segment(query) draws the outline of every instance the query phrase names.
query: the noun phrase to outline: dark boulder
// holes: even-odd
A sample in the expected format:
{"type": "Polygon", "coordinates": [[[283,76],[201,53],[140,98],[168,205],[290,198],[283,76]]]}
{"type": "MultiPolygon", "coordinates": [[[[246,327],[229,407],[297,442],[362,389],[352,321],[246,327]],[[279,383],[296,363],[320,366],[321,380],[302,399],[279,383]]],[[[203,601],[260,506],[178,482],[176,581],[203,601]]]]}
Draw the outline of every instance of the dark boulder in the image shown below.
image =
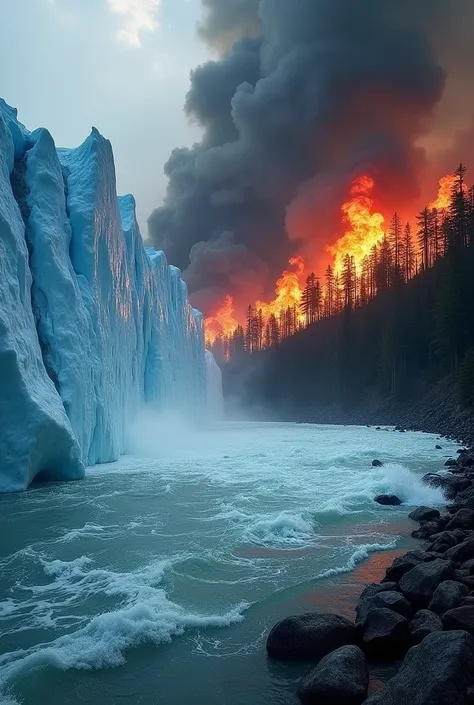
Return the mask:
{"type": "Polygon", "coordinates": [[[442,446],[441,446],[437,444],[435,447],[435,449],[440,450],[442,449],[442,446]]]}
{"type": "Polygon", "coordinates": [[[431,536],[430,539],[431,545],[427,550],[430,552],[444,553],[450,548],[456,545],[459,541],[458,536],[454,532],[445,530],[437,534],[431,536]]]}
{"type": "Polygon", "coordinates": [[[436,534],[439,533],[440,527],[439,522],[435,520],[431,521],[425,521],[421,524],[419,529],[412,531],[412,537],[417,538],[423,539],[427,539],[436,534]]]}
{"type": "Polygon", "coordinates": [[[410,645],[417,645],[430,634],[436,631],[443,631],[443,624],[440,616],[426,609],[422,609],[416,613],[410,623],[410,645]]]}
{"type": "Polygon", "coordinates": [[[288,617],[275,625],[268,636],[266,647],[269,656],[280,660],[317,660],[338,648],[356,642],[356,628],[354,624],[341,616],[325,613],[310,613],[288,617]]]}
{"type": "Polygon", "coordinates": [[[446,552],[446,557],[456,563],[463,563],[470,559],[474,558],[474,539],[468,539],[450,548],[446,552]]]}
{"type": "Polygon", "coordinates": [[[358,646],[351,645],[342,647],[325,656],[316,667],[309,671],[302,681],[298,690],[298,697],[304,705],[361,705],[367,697],[367,693],[369,678],[365,655],[358,646]]]}
{"type": "Polygon", "coordinates": [[[384,608],[389,609],[407,618],[410,613],[410,606],[408,602],[400,592],[394,591],[382,591],[371,597],[359,600],[356,609],[356,624],[363,622],[369,610],[384,608]]]}
{"type": "Polygon", "coordinates": [[[460,455],[459,461],[458,461],[460,466],[464,468],[469,467],[473,467],[474,465],[474,456],[467,453],[464,453],[460,455]]]}
{"type": "Polygon", "coordinates": [[[384,495],[379,495],[374,498],[375,502],[382,505],[393,506],[397,506],[402,504],[401,500],[395,495],[390,495],[382,494],[384,495]]]}
{"type": "Polygon", "coordinates": [[[423,483],[433,487],[444,487],[445,483],[445,478],[442,476],[435,473],[426,473],[422,478],[423,483]]]}
{"type": "Polygon", "coordinates": [[[400,581],[400,588],[402,592],[409,601],[421,606],[427,606],[431,600],[435,591],[439,584],[445,580],[451,580],[454,576],[454,567],[451,563],[442,559],[436,559],[433,561],[425,563],[421,563],[413,568],[402,577],[400,581]]]}
{"type": "Polygon", "coordinates": [[[470,634],[474,634],[474,606],[467,605],[461,606],[448,611],[442,617],[445,630],[463,630],[469,632],[470,634]]]}
{"type": "Polygon", "coordinates": [[[461,570],[467,571],[469,575],[473,575],[474,573],[474,558],[472,558],[462,563],[461,568],[461,570]]]}
{"type": "Polygon", "coordinates": [[[383,467],[383,463],[379,460],[378,459],[374,459],[372,462],[372,466],[375,467],[383,467]]]}
{"type": "Polygon", "coordinates": [[[441,615],[450,610],[459,606],[463,597],[467,596],[468,590],[464,584],[451,580],[447,580],[440,583],[434,592],[433,597],[428,607],[428,609],[437,614],[441,615]]]}
{"type": "Polygon", "coordinates": [[[391,591],[398,591],[398,584],[395,582],[383,582],[381,583],[371,583],[366,586],[359,597],[359,601],[361,601],[372,597],[380,592],[391,591]]]}
{"type": "Polygon", "coordinates": [[[463,631],[449,632],[437,632],[427,636],[419,646],[410,649],[397,675],[367,700],[365,705],[468,705],[468,689],[474,684],[474,640],[470,635],[463,631]]]}
{"type": "Polygon", "coordinates": [[[368,611],[364,618],[360,623],[360,629],[362,649],[373,658],[380,659],[391,657],[398,657],[404,654],[408,646],[409,638],[409,624],[407,619],[399,614],[389,609],[383,608],[376,608],[368,611]]]}
{"type": "Polygon", "coordinates": [[[456,512],[447,525],[446,530],[453,530],[457,528],[464,530],[474,529],[474,510],[466,508],[463,508],[456,512]]]}
{"type": "Polygon", "coordinates": [[[413,520],[418,522],[427,521],[440,518],[440,513],[438,509],[430,508],[425,506],[421,506],[409,513],[409,518],[413,520]]]}
{"type": "Polygon", "coordinates": [[[455,459],[451,458],[444,463],[445,467],[454,467],[457,465],[457,461],[455,459]]]}
{"type": "Polygon", "coordinates": [[[394,560],[392,564],[386,571],[384,582],[394,582],[398,583],[404,574],[420,563],[432,561],[436,558],[426,551],[417,550],[407,553],[406,555],[398,557],[394,560]]]}

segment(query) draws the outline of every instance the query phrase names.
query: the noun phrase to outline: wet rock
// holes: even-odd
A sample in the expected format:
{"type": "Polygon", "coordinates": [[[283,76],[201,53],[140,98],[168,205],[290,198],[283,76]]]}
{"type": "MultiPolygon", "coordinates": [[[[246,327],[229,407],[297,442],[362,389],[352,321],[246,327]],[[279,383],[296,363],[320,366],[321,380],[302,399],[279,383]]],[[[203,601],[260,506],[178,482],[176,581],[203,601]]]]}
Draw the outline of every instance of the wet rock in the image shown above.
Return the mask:
{"type": "Polygon", "coordinates": [[[451,458],[444,463],[445,467],[455,467],[457,463],[457,462],[455,459],[451,458]]]}
{"type": "Polygon", "coordinates": [[[398,657],[404,654],[408,646],[409,640],[409,624],[407,619],[399,614],[387,608],[376,608],[368,611],[364,618],[360,623],[361,644],[364,651],[374,659],[383,659],[393,657],[398,657]]]}
{"type": "Polygon", "coordinates": [[[468,705],[468,691],[474,681],[474,640],[470,635],[463,631],[443,632],[438,631],[427,636],[419,646],[410,649],[397,675],[388,681],[386,685],[366,701],[366,705],[468,705]]]}
{"type": "Polygon", "coordinates": [[[461,563],[461,564],[474,557],[474,539],[467,539],[461,543],[451,548],[446,551],[446,558],[456,563],[461,563]]]}
{"type": "Polygon", "coordinates": [[[474,529],[474,510],[465,508],[458,511],[452,518],[447,525],[446,529],[449,531],[458,528],[464,530],[474,529]]]}
{"type": "Polygon", "coordinates": [[[423,483],[433,487],[443,487],[445,484],[445,478],[442,476],[435,473],[426,473],[422,478],[423,483]]]}
{"type": "Polygon", "coordinates": [[[438,443],[435,447],[435,449],[440,450],[442,449],[442,445],[441,447],[438,443]]]}
{"type": "Polygon", "coordinates": [[[430,537],[431,546],[428,549],[429,552],[433,552],[444,553],[451,548],[459,543],[459,539],[457,535],[454,531],[444,531],[430,537]]]}
{"type": "Polygon", "coordinates": [[[380,592],[391,591],[398,591],[398,584],[395,582],[384,582],[380,583],[371,583],[366,586],[359,597],[359,601],[361,601],[372,597],[380,592]]]}
{"type": "Polygon", "coordinates": [[[430,634],[437,631],[443,631],[443,625],[441,617],[427,609],[422,609],[416,613],[410,623],[410,645],[417,645],[430,634]]]}
{"type": "Polygon", "coordinates": [[[409,571],[418,564],[435,560],[435,557],[424,551],[417,550],[407,553],[406,555],[398,557],[394,560],[391,566],[387,569],[383,584],[387,582],[399,582],[403,575],[409,571]]]}
{"type": "Polygon", "coordinates": [[[382,591],[371,597],[366,598],[359,601],[356,608],[356,623],[359,624],[365,620],[368,612],[373,609],[377,609],[386,608],[398,613],[407,618],[410,613],[410,606],[408,602],[400,592],[394,591],[382,591]]]}
{"type": "Polygon", "coordinates": [[[323,658],[316,667],[309,671],[302,681],[298,690],[298,697],[304,705],[361,705],[367,696],[369,677],[365,655],[358,646],[344,646],[334,651],[323,658]]]}
{"type": "Polygon", "coordinates": [[[472,559],[467,560],[461,564],[461,570],[467,571],[468,574],[473,575],[474,573],[474,558],[470,558],[472,559]]]}
{"type": "Polygon", "coordinates": [[[428,609],[437,614],[441,615],[450,610],[459,606],[463,597],[467,596],[468,590],[466,586],[456,581],[448,580],[440,583],[434,592],[432,600],[429,604],[428,609]]]}
{"type": "Polygon", "coordinates": [[[268,636],[266,647],[269,656],[280,660],[316,660],[342,646],[356,643],[356,627],[352,622],[338,615],[323,613],[309,613],[301,615],[290,616],[275,625],[268,636]]]}
{"type": "Polygon", "coordinates": [[[439,584],[445,580],[451,580],[454,576],[454,568],[451,562],[436,558],[433,562],[421,563],[413,568],[402,577],[400,581],[400,588],[402,592],[409,601],[421,606],[427,606],[433,597],[435,591],[439,584]]]}
{"type": "Polygon", "coordinates": [[[372,466],[375,467],[383,467],[383,463],[379,460],[378,459],[374,459],[372,462],[372,466]]]}
{"type": "Polygon", "coordinates": [[[474,634],[474,606],[465,605],[448,611],[442,617],[445,630],[463,630],[469,632],[471,635],[474,634]]]}
{"type": "Polygon", "coordinates": [[[420,506],[409,514],[409,518],[413,520],[418,522],[427,521],[440,518],[440,513],[438,509],[431,508],[424,506],[420,506]]]}
{"type": "Polygon", "coordinates": [[[375,502],[382,505],[393,506],[397,506],[402,504],[401,500],[395,495],[379,495],[374,498],[375,502]]]}
{"type": "Polygon", "coordinates": [[[420,526],[420,528],[412,531],[411,535],[415,538],[426,539],[438,533],[440,528],[438,521],[424,521],[420,526]]]}

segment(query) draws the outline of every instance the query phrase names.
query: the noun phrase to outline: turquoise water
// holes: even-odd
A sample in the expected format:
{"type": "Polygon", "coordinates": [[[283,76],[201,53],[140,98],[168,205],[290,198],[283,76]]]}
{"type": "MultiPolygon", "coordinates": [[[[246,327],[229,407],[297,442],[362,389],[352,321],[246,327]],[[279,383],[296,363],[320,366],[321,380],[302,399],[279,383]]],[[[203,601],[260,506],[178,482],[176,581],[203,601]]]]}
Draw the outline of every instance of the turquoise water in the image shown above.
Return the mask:
{"type": "Polygon", "coordinates": [[[421,485],[420,474],[438,470],[456,447],[442,441],[443,451],[435,450],[435,436],[365,428],[290,424],[230,423],[200,434],[173,427],[144,426],[136,443],[139,454],[110,465],[92,468],[83,482],[36,487],[21,495],[1,496],[0,537],[1,594],[0,599],[0,699],[32,705],[60,705],[135,703],[142,705],[197,703],[228,705],[292,703],[302,667],[272,664],[265,657],[264,640],[274,622],[290,613],[322,608],[348,612],[360,582],[376,578],[392,554],[412,544],[406,505],[442,503],[440,491],[421,485]],[[406,503],[398,509],[373,504],[374,494],[393,491],[406,503]],[[385,461],[383,469],[370,467],[375,456],[385,461]]]}

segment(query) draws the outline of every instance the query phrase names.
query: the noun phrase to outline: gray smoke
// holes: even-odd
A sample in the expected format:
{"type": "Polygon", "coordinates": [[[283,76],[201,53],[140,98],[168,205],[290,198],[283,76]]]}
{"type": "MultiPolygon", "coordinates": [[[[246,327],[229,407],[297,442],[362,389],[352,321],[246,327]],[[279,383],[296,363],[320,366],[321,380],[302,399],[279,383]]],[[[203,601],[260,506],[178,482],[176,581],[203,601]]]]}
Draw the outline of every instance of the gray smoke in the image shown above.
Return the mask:
{"type": "Polygon", "coordinates": [[[224,55],[194,70],[184,110],[205,129],[203,140],[190,149],[175,149],[164,169],[170,181],[164,205],[149,216],[149,236],[154,245],[165,250],[170,261],[182,269],[194,302],[208,315],[226,293],[233,293],[242,307],[250,300],[248,281],[257,296],[268,290],[298,243],[314,254],[327,243],[337,210],[352,178],[366,171],[376,176],[377,199],[388,211],[418,196],[426,156],[421,140],[453,116],[442,100],[446,85],[454,98],[465,92],[474,75],[474,52],[465,32],[474,18],[474,2],[464,0],[202,0],[207,16],[198,33],[224,55]]]}

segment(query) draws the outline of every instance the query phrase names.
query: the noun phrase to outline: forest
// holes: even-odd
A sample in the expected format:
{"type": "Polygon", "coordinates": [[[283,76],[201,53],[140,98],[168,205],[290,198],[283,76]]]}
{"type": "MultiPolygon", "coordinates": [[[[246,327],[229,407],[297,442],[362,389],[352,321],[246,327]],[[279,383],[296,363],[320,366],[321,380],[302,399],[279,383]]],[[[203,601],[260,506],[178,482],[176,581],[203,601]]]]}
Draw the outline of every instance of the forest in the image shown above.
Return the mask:
{"type": "Polygon", "coordinates": [[[410,225],[403,226],[397,213],[392,218],[389,231],[381,243],[364,261],[358,272],[350,256],[345,257],[340,278],[328,266],[323,284],[312,274],[308,277],[299,310],[287,311],[281,321],[270,319],[264,327],[258,312],[250,307],[246,329],[237,329],[227,344],[217,340],[217,351],[224,359],[224,380],[228,396],[238,396],[243,406],[268,408],[276,415],[339,403],[350,408],[370,393],[400,399],[410,395],[417,384],[434,382],[450,373],[454,374],[461,403],[466,407],[474,407],[474,190],[465,186],[465,167],[461,164],[456,171],[446,207],[441,209],[427,207],[417,216],[417,230],[413,234],[410,225]]]}

